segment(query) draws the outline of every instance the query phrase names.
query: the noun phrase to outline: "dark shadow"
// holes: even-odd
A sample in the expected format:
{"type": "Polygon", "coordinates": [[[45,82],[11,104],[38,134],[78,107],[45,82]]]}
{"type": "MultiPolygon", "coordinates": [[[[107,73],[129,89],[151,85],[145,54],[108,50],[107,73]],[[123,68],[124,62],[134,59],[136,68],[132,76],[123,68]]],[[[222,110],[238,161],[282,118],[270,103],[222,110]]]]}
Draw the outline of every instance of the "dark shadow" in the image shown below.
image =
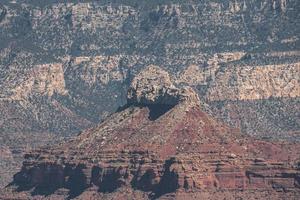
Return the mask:
{"type": "Polygon", "coordinates": [[[27,171],[23,170],[19,171],[21,172],[16,173],[13,177],[13,182],[12,182],[6,187],[12,186],[14,186],[13,185],[17,187],[16,190],[18,192],[26,191],[30,190],[35,187],[34,186],[30,181],[30,177],[27,175],[27,171]]]}
{"type": "Polygon", "coordinates": [[[159,104],[154,104],[152,105],[147,105],[148,108],[150,112],[149,113],[149,120],[154,121],[163,115],[174,107],[175,105],[159,104]]]}
{"type": "Polygon", "coordinates": [[[171,158],[172,159],[166,160],[164,167],[164,173],[161,179],[154,192],[155,193],[150,194],[150,199],[156,199],[167,193],[172,193],[176,191],[179,187],[178,178],[179,180],[179,175],[174,171],[170,171],[171,164],[172,165],[175,161],[175,160],[171,158]]]}
{"type": "Polygon", "coordinates": [[[152,121],[154,121],[163,115],[174,107],[175,107],[175,105],[163,104],[129,104],[129,103],[119,107],[116,112],[121,112],[132,106],[139,107],[139,108],[146,107],[149,109],[149,115],[148,119],[152,121]]]}
{"type": "Polygon", "coordinates": [[[115,111],[117,112],[121,112],[125,110],[131,106],[130,104],[126,104],[122,106],[119,106],[117,110],[115,111]]]}
{"type": "Polygon", "coordinates": [[[68,188],[70,190],[68,199],[71,199],[75,197],[80,195],[88,186],[87,184],[87,180],[86,176],[83,171],[83,169],[86,167],[83,165],[77,165],[76,168],[71,171],[68,181],[66,183],[66,188],[68,188]]]}
{"type": "Polygon", "coordinates": [[[54,193],[59,187],[57,187],[53,185],[48,186],[46,185],[39,185],[34,188],[34,189],[31,193],[32,196],[39,195],[49,196],[50,195],[54,193]]]}
{"type": "Polygon", "coordinates": [[[16,191],[20,192],[23,191],[28,191],[33,189],[33,190],[30,195],[49,195],[53,193],[59,188],[63,186],[64,181],[64,177],[63,170],[62,166],[54,164],[41,164],[29,169],[23,168],[21,171],[14,175],[14,177],[13,182],[8,185],[8,186],[12,186],[13,185],[17,186],[16,191]]]}
{"type": "Polygon", "coordinates": [[[95,185],[99,187],[98,192],[106,193],[110,193],[121,187],[124,183],[124,181],[122,181],[122,177],[125,178],[126,178],[126,174],[122,174],[119,170],[121,169],[113,168],[105,169],[105,170],[99,167],[94,166],[92,169],[91,176],[91,184],[95,185]]]}
{"type": "Polygon", "coordinates": [[[131,183],[132,187],[135,189],[137,189],[146,192],[153,191],[153,190],[155,186],[153,183],[154,178],[155,180],[156,175],[153,169],[148,169],[141,177],[138,181],[138,171],[137,173],[134,177],[134,178],[131,183]]]}
{"type": "Polygon", "coordinates": [[[93,166],[91,173],[91,184],[97,185],[99,184],[98,182],[101,176],[101,170],[102,170],[101,168],[97,166],[93,166]]]}
{"type": "Polygon", "coordinates": [[[108,193],[114,192],[116,189],[120,188],[123,184],[124,183],[120,180],[121,176],[119,172],[115,170],[110,170],[103,175],[102,180],[99,186],[99,192],[108,193]]]}
{"type": "Polygon", "coordinates": [[[294,178],[295,182],[295,186],[299,188],[300,188],[300,175],[299,174],[294,176],[296,177],[294,178]]]}

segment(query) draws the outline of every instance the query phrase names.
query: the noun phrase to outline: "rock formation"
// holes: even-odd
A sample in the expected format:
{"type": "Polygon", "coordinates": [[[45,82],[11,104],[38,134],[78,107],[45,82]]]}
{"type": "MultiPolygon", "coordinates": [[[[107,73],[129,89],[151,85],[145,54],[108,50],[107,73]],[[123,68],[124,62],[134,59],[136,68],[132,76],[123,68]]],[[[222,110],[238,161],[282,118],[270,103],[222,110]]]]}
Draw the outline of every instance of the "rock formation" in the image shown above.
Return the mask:
{"type": "MultiPolygon", "coordinates": [[[[0,146],[7,146],[13,154],[9,170],[0,169],[0,179],[4,180],[0,187],[8,183],[7,178],[13,174],[3,174],[21,167],[20,156],[25,149],[77,135],[83,130],[95,126],[127,102],[127,91],[133,78],[148,65],[157,65],[169,72],[174,85],[193,87],[210,113],[223,122],[240,129],[241,133],[271,140],[281,139],[291,141],[300,140],[299,101],[300,97],[299,72],[300,55],[299,46],[299,0],[228,0],[176,1],[171,0],[157,1],[122,0],[106,1],[81,1],[70,0],[66,2],[53,0],[40,1],[36,0],[0,0],[0,146]]],[[[170,89],[162,99],[166,99],[174,89],[170,89]]],[[[6,165],[7,162],[0,159],[0,165],[6,165]]],[[[154,102],[159,99],[147,99],[154,102]]]]}
{"type": "Polygon", "coordinates": [[[284,199],[296,199],[300,197],[300,179],[299,156],[300,144],[296,143],[259,141],[250,137],[245,137],[240,134],[239,130],[231,128],[213,118],[201,110],[199,99],[191,88],[185,89],[180,89],[174,86],[170,80],[168,73],[157,67],[151,66],[140,72],[133,80],[128,93],[128,104],[95,127],[84,131],[74,139],[51,147],[45,147],[27,153],[21,170],[14,177],[14,181],[0,193],[0,199],[37,199],[41,198],[54,199],[64,198],[89,199],[203,199],[237,198],[248,199],[261,198],[284,199]]]}
{"type": "Polygon", "coordinates": [[[156,2],[118,1],[113,4],[106,2],[91,2],[69,3],[26,1],[21,3],[3,0],[0,5],[0,91],[1,111],[7,113],[0,127],[7,134],[22,132],[24,125],[29,133],[48,132],[65,135],[72,133],[76,134],[85,128],[96,124],[126,102],[126,93],[130,78],[144,66],[151,64],[162,66],[170,72],[178,84],[184,84],[196,87],[199,95],[215,110],[214,114],[232,125],[240,124],[243,133],[262,135],[268,133],[268,137],[272,137],[275,133],[284,138],[286,134],[299,131],[299,123],[291,110],[286,107],[299,98],[299,87],[297,74],[299,73],[299,39],[297,26],[292,25],[290,21],[298,22],[298,14],[299,0],[264,0],[260,2],[255,0],[226,0],[195,2],[175,2],[167,0],[162,4],[156,2]],[[242,111],[244,104],[253,109],[258,117],[249,121],[248,112],[242,111]],[[242,114],[238,119],[226,114],[225,107],[235,113],[235,106],[242,114]],[[6,106],[21,112],[19,121],[14,118],[14,113],[6,111],[6,106]],[[282,103],[283,114],[275,108],[277,103],[282,103]],[[292,126],[283,118],[291,118],[292,126]],[[259,126],[255,125],[260,122],[259,118],[265,121],[259,126]],[[28,123],[26,118],[31,118],[34,122],[28,123]],[[86,126],[82,126],[82,121],[88,122],[86,126]],[[69,115],[64,115],[64,110],[68,110],[69,115]],[[262,108],[265,104],[269,104],[268,108],[262,108]],[[273,116],[281,116],[279,120],[273,116]],[[44,119],[49,122],[45,126],[44,119]],[[41,111],[36,108],[45,108],[41,111]],[[231,106],[232,101],[237,102],[231,106]],[[276,115],[270,114],[276,111],[276,115]]]}
{"type": "Polygon", "coordinates": [[[171,105],[175,106],[181,102],[186,101],[197,103],[200,101],[197,94],[190,88],[186,87],[182,89],[179,89],[174,86],[168,73],[156,66],[149,66],[135,77],[132,82],[128,92],[127,98],[128,104],[145,105],[161,104],[164,105],[171,105]]]}

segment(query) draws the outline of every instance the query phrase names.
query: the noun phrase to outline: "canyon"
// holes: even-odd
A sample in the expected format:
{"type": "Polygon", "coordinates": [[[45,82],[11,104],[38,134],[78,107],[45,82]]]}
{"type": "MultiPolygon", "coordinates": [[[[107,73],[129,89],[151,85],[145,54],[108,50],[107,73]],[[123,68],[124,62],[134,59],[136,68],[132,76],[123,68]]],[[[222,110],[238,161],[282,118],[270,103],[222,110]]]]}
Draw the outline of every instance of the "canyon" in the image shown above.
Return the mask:
{"type": "MultiPolygon", "coordinates": [[[[254,137],[269,142],[278,142],[287,143],[299,141],[300,120],[299,115],[300,105],[299,101],[300,91],[299,79],[300,69],[299,29],[300,20],[299,15],[300,3],[296,0],[241,0],[189,1],[168,0],[147,2],[133,0],[119,1],[72,1],[47,0],[43,1],[31,0],[2,0],[0,4],[0,120],[0,187],[4,187],[12,181],[13,175],[21,170],[24,152],[39,148],[43,145],[50,145],[70,140],[77,135],[96,126],[127,105],[127,92],[133,79],[147,67],[154,64],[168,73],[172,87],[179,88],[191,87],[199,97],[202,111],[219,122],[240,130],[242,135],[254,137]]],[[[251,166],[252,161],[240,160],[241,165],[251,166]]],[[[124,156],[131,157],[136,153],[125,153],[124,156]]],[[[287,182],[298,178],[282,179],[287,182]]],[[[248,184],[250,179],[240,178],[248,184]]],[[[268,197],[268,192],[260,194],[268,197]]],[[[137,196],[144,194],[137,192],[137,196]]]]}
{"type": "Polygon", "coordinates": [[[0,193],[1,199],[68,199],[197,199],[206,197],[208,199],[232,199],[236,198],[247,199],[261,198],[284,199],[298,199],[300,195],[300,142],[268,142],[242,135],[238,129],[232,128],[221,122],[214,119],[202,110],[202,106],[197,93],[191,87],[178,88],[173,85],[167,72],[156,66],[149,66],[134,78],[128,91],[127,104],[122,108],[95,127],[86,130],[76,137],[57,145],[43,147],[25,154],[22,169],[14,175],[14,181],[0,193]]]}

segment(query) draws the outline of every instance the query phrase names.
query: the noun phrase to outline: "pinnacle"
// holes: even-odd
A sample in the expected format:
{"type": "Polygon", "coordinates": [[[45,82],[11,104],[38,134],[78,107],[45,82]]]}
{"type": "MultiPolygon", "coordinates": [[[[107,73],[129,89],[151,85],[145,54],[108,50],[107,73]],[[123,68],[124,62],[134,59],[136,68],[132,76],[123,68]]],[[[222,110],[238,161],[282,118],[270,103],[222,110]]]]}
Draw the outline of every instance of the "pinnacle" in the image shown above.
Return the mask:
{"type": "Polygon", "coordinates": [[[157,66],[151,65],[145,69],[140,72],[133,80],[128,91],[127,98],[128,103],[131,104],[148,105],[157,104],[172,105],[176,105],[181,102],[187,102],[199,104],[199,98],[197,94],[191,87],[177,88],[172,82],[170,76],[167,71],[164,70],[157,66]]]}

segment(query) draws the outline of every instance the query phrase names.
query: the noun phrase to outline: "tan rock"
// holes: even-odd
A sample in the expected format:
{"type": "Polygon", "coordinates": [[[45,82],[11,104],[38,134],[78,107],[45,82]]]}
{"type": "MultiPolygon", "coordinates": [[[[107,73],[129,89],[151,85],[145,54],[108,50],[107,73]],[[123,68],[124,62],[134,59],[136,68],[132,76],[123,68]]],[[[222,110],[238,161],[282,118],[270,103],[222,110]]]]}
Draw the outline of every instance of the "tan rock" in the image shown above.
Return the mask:
{"type": "Polygon", "coordinates": [[[45,96],[51,96],[55,93],[63,95],[66,95],[68,91],[67,90],[65,86],[64,74],[62,64],[60,63],[48,63],[50,64],[45,64],[37,66],[35,70],[31,72],[31,76],[15,88],[11,91],[13,91],[13,94],[10,99],[19,100],[25,99],[32,94],[37,94],[45,96]]]}
{"type": "Polygon", "coordinates": [[[144,70],[139,73],[133,80],[131,85],[128,91],[127,99],[129,104],[160,104],[175,105],[179,102],[185,101],[194,102],[199,102],[199,98],[192,88],[187,87],[180,89],[175,87],[171,81],[171,79],[168,73],[157,66],[151,65],[144,70]]]}
{"type": "Polygon", "coordinates": [[[207,95],[207,99],[212,101],[229,99],[232,100],[248,100],[267,99],[271,97],[275,97],[276,98],[281,97],[286,97],[290,98],[299,97],[300,95],[299,75],[300,73],[300,63],[294,63],[288,65],[284,64],[280,65],[249,66],[241,67],[230,67],[226,69],[224,73],[220,73],[216,75],[215,80],[214,86],[209,88],[207,95]]]}

